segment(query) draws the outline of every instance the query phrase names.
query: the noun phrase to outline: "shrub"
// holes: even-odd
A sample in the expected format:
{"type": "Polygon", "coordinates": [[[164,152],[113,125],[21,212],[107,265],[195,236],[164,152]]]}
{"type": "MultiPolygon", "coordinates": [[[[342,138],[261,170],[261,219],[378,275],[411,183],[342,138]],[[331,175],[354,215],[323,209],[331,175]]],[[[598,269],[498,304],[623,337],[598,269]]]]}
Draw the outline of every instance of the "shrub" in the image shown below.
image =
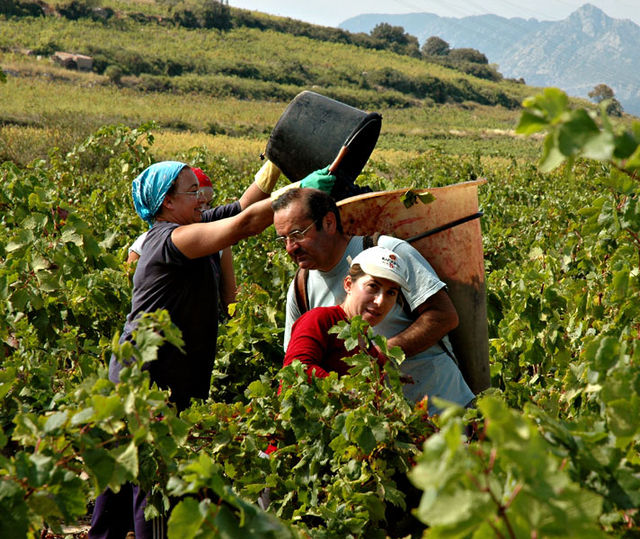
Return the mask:
{"type": "Polygon", "coordinates": [[[437,36],[431,36],[426,40],[421,49],[422,54],[425,56],[444,56],[448,55],[450,51],[450,47],[449,43],[437,36]]]}
{"type": "Polygon", "coordinates": [[[91,9],[91,19],[98,21],[106,21],[110,19],[114,16],[115,12],[112,8],[108,7],[95,7],[91,9]]]}
{"type": "MultiPolygon", "coordinates": [[[[109,57],[102,53],[97,53],[89,52],[89,54],[93,59],[93,71],[100,74],[104,74],[106,69],[110,66],[116,66],[111,61],[109,57]]],[[[118,66],[121,70],[122,70],[122,66],[118,66]]]]}
{"type": "Polygon", "coordinates": [[[206,132],[212,135],[222,135],[226,134],[226,130],[225,127],[216,122],[209,122],[207,125],[206,132]]]}
{"type": "Polygon", "coordinates": [[[258,80],[264,78],[258,66],[244,62],[236,62],[222,65],[217,68],[217,72],[220,74],[258,80]]]}
{"type": "Polygon", "coordinates": [[[31,2],[27,1],[23,2],[8,0],[0,0],[0,14],[10,17],[24,17],[28,16],[35,17],[41,17],[45,16],[43,3],[38,1],[31,2]]]}
{"type": "Polygon", "coordinates": [[[141,74],[139,78],[138,88],[145,91],[151,91],[160,92],[171,91],[173,88],[171,81],[168,77],[164,77],[145,74],[141,74]]]}
{"type": "Polygon", "coordinates": [[[144,24],[149,22],[152,18],[146,14],[141,12],[127,12],[126,15],[128,18],[136,22],[144,24]]]}
{"type": "Polygon", "coordinates": [[[111,65],[106,68],[104,74],[113,84],[120,85],[123,74],[122,70],[119,66],[111,65]]]}
{"type": "Polygon", "coordinates": [[[462,61],[474,63],[484,64],[488,64],[488,60],[486,56],[478,50],[470,48],[456,48],[450,50],[447,56],[450,60],[454,61],[462,61]]]}
{"type": "Polygon", "coordinates": [[[380,50],[388,48],[400,54],[409,54],[419,58],[418,40],[414,37],[407,34],[410,44],[405,43],[390,46],[388,41],[382,40],[365,33],[352,33],[341,29],[314,25],[301,21],[288,18],[276,18],[255,13],[243,9],[231,8],[231,22],[234,27],[246,27],[285,33],[297,36],[303,36],[313,39],[335,43],[351,44],[360,47],[380,50]]]}
{"type": "Polygon", "coordinates": [[[479,78],[496,82],[502,80],[502,75],[498,72],[496,70],[494,66],[469,62],[464,62],[457,66],[459,70],[476,77],[479,78]]]}
{"type": "Polygon", "coordinates": [[[423,81],[409,76],[392,68],[385,67],[381,69],[368,72],[367,79],[370,84],[385,87],[383,88],[393,89],[406,94],[412,94],[418,97],[425,97],[427,94],[427,88],[423,81]]]}
{"type": "Polygon", "coordinates": [[[431,56],[425,57],[426,61],[447,67],[479,78],[496,82],[503,80],[503,76],[497,70],[496,66],[483,63],[472,62],[456,58],[456,55],[448,55],[446,56],[431,56]]]}
{"type": "Polygon", "coordinates": [[[187,122],[177,119],[172,119],[170,120],[164,121],[158,124],[162,127],[176,131],[193,131],[193,126],[187,122]]]}
{"type": "Polygon", "coordinates": [[[422,82],[423,82],[425,89],[425,96],[431,99],[437,103],[444,103],[447,98],[449,84],[436,77],[425,77],[422,82]]]}
{"type": "Polygon", "coordinates": [[[262,18],[264,17],[257,16],[247,10],[241,9],[233,9],[232,22],[235,27],[241,27],[256,28],[263,30],[267,28],[267,21],[262,18]]]}
{"type": "Polygon", "coordinates": [[[60,45],[56,42],[52,40],[48,40],[44,41],[40,41],[33,49],[33,53],[36,55],[46,56],[50,56],[58,50],[60,50],[60,45]]]}
{"type": "Polygon", "coordinates": [[[172,9],[172,20],[178,25],[188,28],[196,28],[200,27],[200,23],[194,9],[194,7],[188,4],[182,3],[172,9]]]}
{"type": "Polygon", "coordinates": [[[71,20],[77,20],[86,17],[90,17],[92,13],[92,9],[89,3],[82,0],[70,0],[72,1],[57,5],[57,11],[64,17],[71,20]]]}
{"type": "Polygon", "coordinates": [[[115,50],[109,51],[112,62],[118,65],[122,68],[124,73],[134,75],[140,75],[144,73],[157,74],[162,74],[163,68],[154,66],[153,61],[154,59],[144,55],[137,51],[133,51],[124,49],[117,49],[115,50]]]}
{"type": "Polygon", "coordinates": [[[621,117],[623,113],[623,108],[620,102],[616,98],[612,98],[608,103],[606,107],[606,113],[611,116],[617,117],[621,117]]]}
{"type": "Polygon", "coordinates": [[[232,27],[232,21],[230,16],[229,9],[223,2],[216,0],[202,0],[198,1],[188,0],[180,3],[172,8],[172,18],[176,24],[189,28],[216,28],[222,30],[226,30],[232,27]]]}
{"type": "Polygon", "coordinates": [[[208,28],[215,28],[221,30],[227,30],[232,27],[232,23],[228,6],[221,0],[205,0],[200,11],[201,22],[203,27],[208,28]]]}

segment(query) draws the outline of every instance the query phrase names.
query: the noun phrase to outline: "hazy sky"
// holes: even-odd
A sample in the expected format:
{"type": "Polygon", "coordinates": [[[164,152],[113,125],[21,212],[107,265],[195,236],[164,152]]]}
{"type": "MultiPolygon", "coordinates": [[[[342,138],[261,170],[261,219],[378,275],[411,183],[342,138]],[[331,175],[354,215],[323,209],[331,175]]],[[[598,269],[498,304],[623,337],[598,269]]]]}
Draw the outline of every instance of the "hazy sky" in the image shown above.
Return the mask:
{"type": "Polygon", "coordinates": [[[271,14],[289,17],[325,26],[337,26],[346,19],[364,13],[374,13],[393,14],[423,12],[434,13],[441,16],[458,17],[491,13],[510,18],[514,17],[533,18],[540,20],[556,20],[565,18],[583,4],[589,3],[601,9],[612,18],[629,19],[640,25],[640,0],[634,0],[320,0],[229,0],[230,6],[260,11],[271,14]]]}

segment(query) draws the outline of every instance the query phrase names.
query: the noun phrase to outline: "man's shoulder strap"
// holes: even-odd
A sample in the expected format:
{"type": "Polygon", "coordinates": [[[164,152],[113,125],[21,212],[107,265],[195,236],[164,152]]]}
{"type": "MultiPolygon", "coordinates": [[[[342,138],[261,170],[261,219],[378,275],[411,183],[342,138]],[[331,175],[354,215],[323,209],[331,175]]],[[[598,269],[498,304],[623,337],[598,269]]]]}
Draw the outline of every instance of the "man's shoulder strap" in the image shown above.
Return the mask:
{"type": "Polygon", "coordinates": [[[363,250],[370,248],[377,245],[378,243],[379,238],[381,234],[376,232],[372,235],[363,236],[362,240],[363,244],[363,250]]]}
{"type": "Polygon", "coordinates": [[[304,268],[298,268],[294,277],[294,289],[296,302],[301,315],[309,310],[309,301],[307,287],[308,273],[308,269],[304,268]]]}

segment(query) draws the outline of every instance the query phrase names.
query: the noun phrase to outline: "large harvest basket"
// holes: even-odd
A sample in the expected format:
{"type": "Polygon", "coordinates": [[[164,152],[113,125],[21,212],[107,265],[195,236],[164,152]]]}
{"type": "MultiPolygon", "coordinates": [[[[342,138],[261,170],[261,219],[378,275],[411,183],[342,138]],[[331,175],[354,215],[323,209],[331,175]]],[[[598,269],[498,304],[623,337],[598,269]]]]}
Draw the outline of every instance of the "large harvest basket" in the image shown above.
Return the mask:
{"type": "Polygon", "coordinates": [[[439,227],[445,228],[439,232],[411,241],[412,245],[428,260],[441,279],[447,284],[450,296],[457,310],[460,322],[458,328],[449,335],[463,375],[473,392],[477,393],[489,387],[490,383],[485,278],[482,239],[479,219],[477,190],[486,181],[478,180],[437,188],[416,190],[417,194],[427,192],[435,196],[435,201],[427,204],[418,201],[407,209],[401,199],[406,190],[389,191],[363,194],[342,200],[338,203],[345,232],[354,235],[368,235],[378,232],[407,240],[439,227]],[[465,221],[452,227],[442,226],[459,221],[465,221]]]}

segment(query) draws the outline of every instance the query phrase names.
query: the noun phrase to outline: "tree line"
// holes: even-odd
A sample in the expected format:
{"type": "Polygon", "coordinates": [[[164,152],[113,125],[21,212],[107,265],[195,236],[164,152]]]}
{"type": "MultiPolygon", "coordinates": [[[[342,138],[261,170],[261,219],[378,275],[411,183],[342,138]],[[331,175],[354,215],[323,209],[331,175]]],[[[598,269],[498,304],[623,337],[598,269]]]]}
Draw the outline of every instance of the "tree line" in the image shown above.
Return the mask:
{"type": "Polygon", "coordinates": [[[438,63],[480,78],[496,81],[503,79],[494,66],[490,66],[485,55],[478,50],[467,48],[452,48],[440,37],[430,37],[421,48],[417,37],[405,32],[404,27],[381,23],[375,26],[370,33],[352,33],[342,29],[319,26],[288,18],[272,17],[242,9],[229,7],[225,0],[183,0],[179,1],[161,0],[157,3],[166,9],[166,16],[136,12],[116,13],[111,7],[102,7],[99,0],[67,0],[52,6],[40,0],[0,0],[0,14],[6,17],[14,17],[58,15],[73,21],[84,18],[106,21],[114,17],[129,18],[142,23],[170,24],[188,28],[216,29],[224,31],[240,27],[246,27],[279,32],[325,41],[342,43],[375,50],[388,50],[395,53],[438,63]]]}

